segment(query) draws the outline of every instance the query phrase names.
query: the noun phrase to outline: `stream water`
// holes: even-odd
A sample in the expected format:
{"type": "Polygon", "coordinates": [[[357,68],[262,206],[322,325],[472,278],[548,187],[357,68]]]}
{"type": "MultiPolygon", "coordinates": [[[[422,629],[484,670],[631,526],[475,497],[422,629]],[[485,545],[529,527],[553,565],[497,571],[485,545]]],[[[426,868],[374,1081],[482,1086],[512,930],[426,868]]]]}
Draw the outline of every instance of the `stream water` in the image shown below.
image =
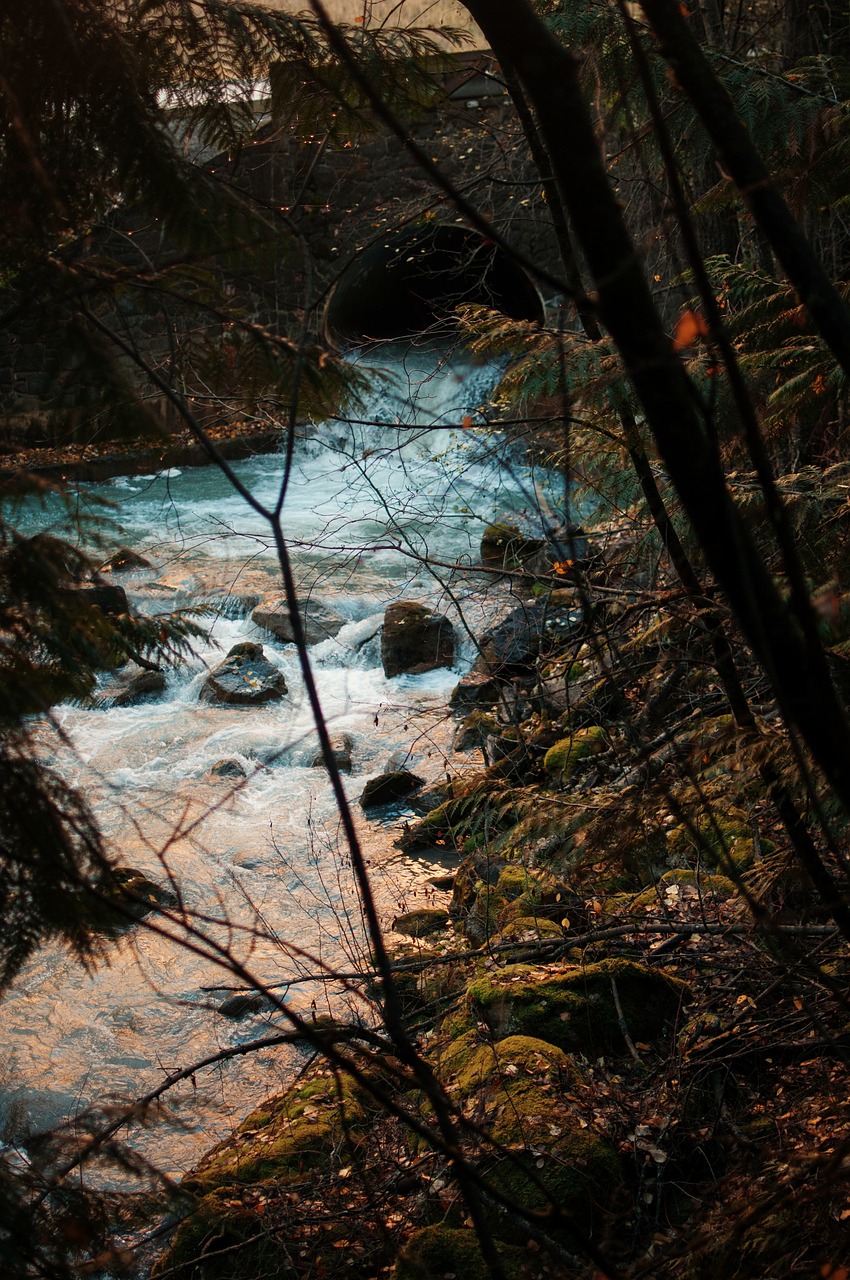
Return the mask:
{"type": "MultiPolygon", "coordinates": [[[[79,511],[101,514],[109,502],[109,546],[129,545],[151,560],[151,567],[116,575],[137,609],[154,614],[207,601],[217,605],[208,640],[170,676],[160,699],[123,710],[61,706],[39,730],[43,756],[88,796],[116,858],[162,882],[171,877],[205,942],[194,951],[141,925],[117,942],[108,963],[88,974],[56,947],[43,947],[5,997],[0,1035],[0,1121],[5,1141],[16,1141],[94,1105],[142,1096],[177,1068],[265,1033],[282,1021],[269,1011],[234,1023],[215,1011],[224,995],[204,989],[236,981],[209,956],[210,945],[228,947],[260,979],[273,984],[305,977],[323,967],[358,968],[363,943],[358,908],[326,774],[311,765],[318,747],[294,651],[251,623],[252,605],[280,592],[270,533],[215,468],[197,468],[79,487],[79,511]],[[198,702],[206,673],[236,641],[256,639],[285,675],[289,693],[282,702],[247,709],[198,702]],[[210,767],[224,758],[241,764],[247,780],[213,776],[210,767]]],[[[494,610],[482,575],[451,572],[442,565],[476,563],[482,529],[496,517],[533,510],[549,479],[508,458],[505,443],[492,432],[459,427],[465,418],[476,421],[501,371],[437,349],[386,346],[372,360],[384,370],[355,421],[323,423],[295,448],[282,519],[302,592],[332,605],[348,619],[338,637],[311,647],[312,661],[330,730],[353,739],[353,771],[347,781],[386,920],[401,908],[442,898],[426,885],[433,868],[403,859],[391,844],[405,813],[367,819],[356,803],[365,782],[395,758],[431,780],[457,768],[445,706],[450,690],[474,654],[456,615],[458,603],[473,633],[494,610]],[[386,679],[380,661],[378,629],[387,603],[402,598],[422,600],[451,615],[462,642],[455,669],[386,679]]],[[[296,1047],[265,1051],[203,1072],[168,1099],[172,1122],[130,1132],[131,1143],[176,1177],[262,1098],[283,1086],[301,1057],[296,1047]]],[[[273,503],[282,480],[283,455],[268,455],[235,465],[241,480],[263,501],[273,503]]],[[[315,982],[293,985],[286,996],[300,1009],[327,1008],[330,987],[315,982]]],[[[48,527],[60,514],[50,506],[22,513],[31,529],[48,527]]]]}

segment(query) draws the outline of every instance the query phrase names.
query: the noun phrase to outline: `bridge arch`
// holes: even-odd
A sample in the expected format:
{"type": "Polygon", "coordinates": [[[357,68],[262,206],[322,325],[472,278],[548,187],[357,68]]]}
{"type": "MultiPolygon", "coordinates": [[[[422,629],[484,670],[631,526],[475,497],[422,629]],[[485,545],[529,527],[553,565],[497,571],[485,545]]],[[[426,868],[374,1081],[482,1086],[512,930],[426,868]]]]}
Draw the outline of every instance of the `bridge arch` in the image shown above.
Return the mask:
{"type": "Polygon", "coordinates": [[[460,225],[436,223],[383,234],[359,252],[340,273],[329,294],[323,317],[323,335],[331,347],[343,350],[366,342],[410,337],[452,325],[454,308],[463,303],[479,303],[513,318],[541,322],[543,318],[543,304],[532,278],[503,250],[474,231],[460,225]]]}

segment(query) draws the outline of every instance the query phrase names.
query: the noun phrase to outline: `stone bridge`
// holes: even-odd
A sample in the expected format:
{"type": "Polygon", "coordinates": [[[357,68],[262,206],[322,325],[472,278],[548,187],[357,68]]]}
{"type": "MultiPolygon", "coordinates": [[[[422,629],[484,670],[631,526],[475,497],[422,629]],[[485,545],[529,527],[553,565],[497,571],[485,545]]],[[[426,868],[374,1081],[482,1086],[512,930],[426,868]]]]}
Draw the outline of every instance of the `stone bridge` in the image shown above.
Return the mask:
{"type": "MultiPolygon", "coordinates": [[[[458,301],[479,301],[518,318],[542,319],[543,305],[535,284],[509,256],[467,227],[449,195],[439,190],[399,139],[380,125],[359,138],[304,137],[269,120],[255,144],[236,157],[212,156],[203,162],[216,179],[250,195],[279,222],[281,232],[262,276],[232,277],[232,287],[248,314],[282,334],[306,333],[341,349],[369,338],[389,338],[420,330],[444,319],[458,301]]],[[[491,220],[501,235],[527,259],[553,267],[556,257],[548,219],[507,94],[490,55],[474,52],[453,55],[439,99],[409,126],[412,136],[460,194],[491,220]]],[[[0,342],[0,407],[37,434],[55,411],[76,398],[74,370],[63,369],[38,317],[22,319],[0,342]]],[[[130,295],[120,300],[115,318],[141,349],[160,359],[180,329],[180,316],[168,318],[169,334],[155,310],[136,308],[130,295]]],[[[109,252],[137,266],[163,252],[155,231],[125,212],[99,234],[109,252]]]]}

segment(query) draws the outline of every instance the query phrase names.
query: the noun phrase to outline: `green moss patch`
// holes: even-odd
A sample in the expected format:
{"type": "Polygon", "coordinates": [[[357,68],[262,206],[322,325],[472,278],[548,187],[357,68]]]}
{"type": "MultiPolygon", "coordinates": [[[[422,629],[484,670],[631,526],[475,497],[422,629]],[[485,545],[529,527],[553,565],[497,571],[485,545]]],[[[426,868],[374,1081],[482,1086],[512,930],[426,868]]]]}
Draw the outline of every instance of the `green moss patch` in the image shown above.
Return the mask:
{"type": "Polygon", "coordinates": [[[323,1077],[307,1080],[281,1096],[269,1100],[247,1118],[232,1135],[207,1154],[183,1184],[187,1190],[204,1193],[226,1184],[247,1184],[274,1180],[278,1182],[296,1180],[313,1170],[327,1167],[332,1153],[344,1136],[365,1122],[365,1114],[355,1087],[345,1080],[338,1090],[335,1080],[323,1077]]]}
{"type": "Polygon", "coordinates": [[[205,1196],[195,1207],[191,1217],[180,1225],[169,1249],[151,1271],[152,1280],[166,1274],[170,1280],[231,1280],[240,1276],[264,1277],[268,1280],[280,1280],[295,1273],[279,1243],[268,1231],[261,1217],[238,1200],[241,1188],[223,1187],[205,1196]]]}
{"type": "Polygon", "coordinates": [[[591,965],[566,967],[513,965],[471,982],[466,990],[472,1016],[485,1022],[497,1039],[517,1034],[538,1037],[564,1049],[594,1055],[603,1052],[623,1052],[626,1047],[614,996],[615,984],[629,1036],[634,1040],[647,1041],[660,1034],[675,1018],[690,992],[683,982],[626,960],[605,960],[591,965]]]}
{"type": "Polygon", "coordinates": [[[601,752],[606,746],[605,731],[600,725],[593,725],[585,728],[577,729],[573,734],[556,742],[546,753],[544,760],[544,767],[549,774],[564,782],[570,779],[581,762],[601,752]]]}
{"type": "MultiPolygon", "coordinates": [[[[395,1280],[444,1280],[448,1276],[463,1277],[463,1280],[489,1280],[491,1272],[484,1259],[474,1231],[434,1225],[415,1232],[399,1255],[392,1274],[395,1280]]],[[[543,1273],[540,1259],[525,1249],[503,1244],[499,1246],[499,1254],[506,1280],[528,1280],[543,1273]]]]}
{"type": "Polygon", "coordinates": [[[448,912],[441,908],[420,908],[396,917],[393,923],[393,931],[414,938],[420,938],[441,932],[447,927],[449,920],[448,912]]]}

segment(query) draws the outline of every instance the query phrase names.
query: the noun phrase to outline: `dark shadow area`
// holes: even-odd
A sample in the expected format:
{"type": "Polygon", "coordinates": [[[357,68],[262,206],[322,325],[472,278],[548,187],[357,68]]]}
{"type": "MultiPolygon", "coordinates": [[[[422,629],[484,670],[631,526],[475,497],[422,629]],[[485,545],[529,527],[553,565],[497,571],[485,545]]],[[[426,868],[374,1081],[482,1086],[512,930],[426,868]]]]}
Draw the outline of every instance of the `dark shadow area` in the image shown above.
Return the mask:
{"type": "Polygon", "coordinates": [[[465,303],[479,303],[515,319],[543,321],[543,305],[533,281],[505,252],[472,230],[459,226],[439,225],[383,236],[364,249],[342,272],[332,289],[324,314],[323,331],[328,343],[339,350],[369,341],[410,337],[452,320],[455,307],[465,303]]]}

